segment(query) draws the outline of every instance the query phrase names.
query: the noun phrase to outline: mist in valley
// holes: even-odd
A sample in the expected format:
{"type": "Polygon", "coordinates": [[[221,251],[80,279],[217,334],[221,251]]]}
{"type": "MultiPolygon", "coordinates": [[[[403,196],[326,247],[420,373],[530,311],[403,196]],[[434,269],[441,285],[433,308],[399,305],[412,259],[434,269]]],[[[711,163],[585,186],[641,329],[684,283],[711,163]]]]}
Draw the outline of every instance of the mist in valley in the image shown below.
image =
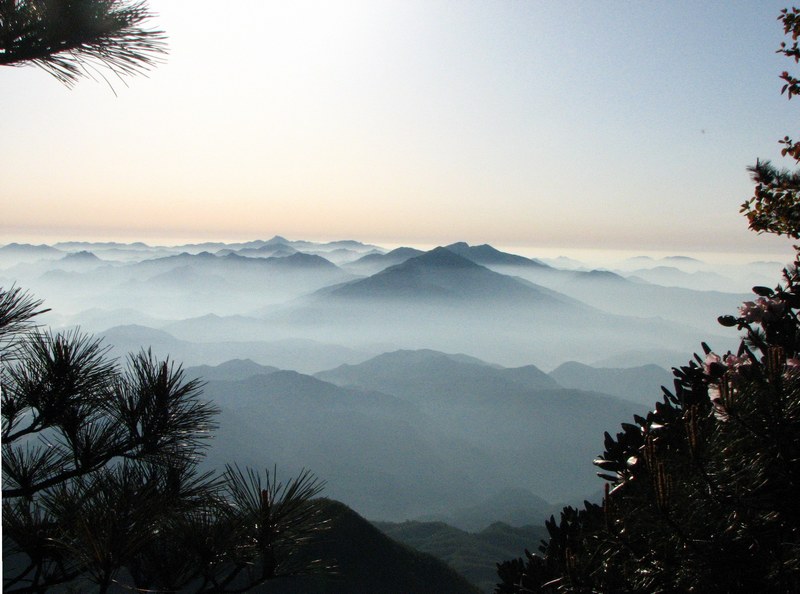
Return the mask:
{"type": "Polygon", "coordinates": [[[102,337],[115,358],[144,348],[184,365],[187,376],[205,380],[204,394],[221,408],[220,424],[206,464],[217,468],[228,460],[259,467],[275,465],[292,473],[307,467],[327,483],[326,493],[374,520],[437,519],[477,531],[496,521],[538,523],[563,503],[595,497],[601,486],[591,462],[601,450],[603,431],[615,432],[621,422],[648,411],[671,381],[670,367],[685,364],[704,339],[719,353],[735,347],[736,336],[717,325],[716,316],[733,312],[748,295],[747,278],[759,281],[781,267],[776,263],[747,263],[722,275],[698,259],[633,259],[599,270],[574,260],[546,261],[501,251],[487,245],[452,244],[425,251],[411,247],[392,250],[351,241],[320,243],[279,238],[235,244],[213,243],[165,247],[142,244],[63,243],[46,246],[11,244],[0,248],[0,285],[26,287],[52,309],[41,320],[54,329],[78,328],[102,337]]]}

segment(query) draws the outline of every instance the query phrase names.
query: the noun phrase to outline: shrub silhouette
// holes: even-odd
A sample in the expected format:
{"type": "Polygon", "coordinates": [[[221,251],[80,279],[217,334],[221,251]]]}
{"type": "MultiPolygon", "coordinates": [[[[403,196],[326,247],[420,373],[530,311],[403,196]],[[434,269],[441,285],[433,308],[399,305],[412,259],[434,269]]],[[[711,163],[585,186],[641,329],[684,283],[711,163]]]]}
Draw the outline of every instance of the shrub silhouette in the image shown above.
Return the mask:
{"type": "MultiPolygon", "coordinates": [[[[645,418],[636,416],[615,436],[605,435],[604,452],[595,462],[607,482],[602,506],[585,502],[584,509],[564,508],[558,521],[553,517],[545,524],[551,538],[539,547],[538,553],[498,564],[497,594],[536,592],[800,592],[800,332],[800,246],[794,264],[784,270],[782,283],[774,288],[754,287],[755,299],[744,303],[736,314],[719,317],[720,324],[743,332],[737,353],[717,354],[703,343],[704,354],[675,370],[674,386],[645,418]]],[[[800,238],[800,175],[760,161],[751,170],[755,184],[754,196],[741,206],[752,230],[800,238]]],[[[777,51],[799,61],[800,10],[783,10],[779,18],[793,43],[777,51]]],[[[800,93],[800,81],[784,71],[784,92],[790,97],[800,93]]],[[[783,153],[800,162],[800,145],[785,137],[783,153]]]]}

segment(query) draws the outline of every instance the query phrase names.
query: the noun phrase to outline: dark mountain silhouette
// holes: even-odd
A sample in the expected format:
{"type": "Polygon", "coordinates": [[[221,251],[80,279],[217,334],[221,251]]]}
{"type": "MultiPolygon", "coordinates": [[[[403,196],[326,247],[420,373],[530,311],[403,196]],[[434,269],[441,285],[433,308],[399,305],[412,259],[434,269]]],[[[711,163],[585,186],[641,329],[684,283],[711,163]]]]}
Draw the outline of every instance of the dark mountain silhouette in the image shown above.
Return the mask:
{"type": "Polygon", "coordinates": [[[440,521],[457,528],[472,532],[484,529],[494,522],[499,521],[512,526],[541,525],[552,514],[560,511],[561,507],[550,503],[526,489],[515,487],[508,487],[495,493],[473,506],[449,509],[448,513],[437,516],[429,515],[418,519],[426,521],[440,521]],[[494,518],[491,522],[487,518],[494,518]]]}
{"type": "Polygon", "coordinates": [[[317,542],[303,552],[311,558],[334,559],[338,568],[338,575],[293,577],[272,581],[253,591],[276,594],[476,594],[481,591],[444,562],[428,553],[421,552],[393,540],[347,506],[336,501],[328,500],[324,512],[331,520],[330,527],[317,542]]]}
{"type": "MultiPolygon", "coordinates": [[[[113,346],[122,345],[126,346],[130,343],[138,343],[141,348],[147,348],[148,345],[157,345],[156,348],[164,348],[177,347],[181,342],[168,333],[157,329],[133,324],[128,325],[113,327],[101,333],[107,343],[113,346]]],[[[127,351],[135,353],[137,349],[127,351]]]]}
{"type": "Polygon", "coordinates": [[[83,250],[81,251],[66,254],[62,259],[61,257],[61,262],[80,262],[99,263],[103,261],[100,258],[90,251],[83,250]]]}
{"type": "Polygon", "coordinates": [[[69,253],[51,265],[64,270],[85,271],[89,271],[114,264],[108,260],[102,259],[92,252],[84,250],[69,253]]]}
{"type": "Polygon", "coordinates": [[[542,521],[537,521],[536,525],[513,527],[503,522],[496,522],[478,532],[469,532],[442,522],[407,521],[399,523],[376,522],[375,526],[392,538],[418,550],[429,553],[442,560],[485,592],[492,592],[498,580],[497,576],[496,559],[518,558],[522,551],[548,536],[542,521]]]}
{"type": "Polygon", "coordinates": [[[159,246],[150,246],[141,242],[126,244],[111,242],[101,242],[97,243],[87,242],[71,242],[63,244],[54,244],[60,249],[71,251],[88,250],[107,261],[124,262],[131,263],[149,259],[174,255],[181,251],[174,248],[159,246]]]}
{"type": "Polygon", "coordinates": [[[189,244],[176,247],[186,249],[191,252],[196,252],[200,250],[214,251],[225,248],[236,251],[241,250],[257,250],[263,248],[287,247],[291,245],[291,241],[281,236],[277,235],[267,240],[260,239],[243,242],[233,243],[229,243],[210,242],[198,244],[189,244]]]}
{"type": "Polygon", "coordinates": [[[373,251],[383,251],[377,246],[366,244],[353,240],[342,240],[323,243],[303,240],[291,240],[281,236],[277,235],[267,240],[256,240],[230,243],[212,242],[174,246],[173,250],[194,253],[202,251],[214,252],[223,255],[230,253],[238,253],[242,255],[257,255],[262,256],[280,250],[284,250],[288,253],[298,251],[311,254],[320,254],[334,252],[338,250],[344,250],[352,254],[363,254],[373,251]]]}

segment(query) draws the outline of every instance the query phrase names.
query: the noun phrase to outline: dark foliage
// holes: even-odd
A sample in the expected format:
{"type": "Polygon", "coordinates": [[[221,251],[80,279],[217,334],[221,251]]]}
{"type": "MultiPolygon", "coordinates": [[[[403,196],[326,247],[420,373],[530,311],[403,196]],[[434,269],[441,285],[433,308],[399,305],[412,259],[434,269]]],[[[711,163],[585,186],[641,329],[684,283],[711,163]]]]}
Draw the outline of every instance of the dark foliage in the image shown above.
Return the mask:
{"type": "MultiPolygon", "coordinates": [[[[749,168],[755,185],[754,196],[742,205],[741,210],[748,218],[750,228],[755,231],[785,235],[793,239],[800,239],[800,173],[774,167],[769,161],[757,161],[756,165],[749,168]]],[[[791,46],[784,42],[777,52],[791,58],[796,64],[800,59],[800,49],[797,42],[800,37],[800,8],[783,9],[778,19],[782,22],[785,34],[791,38],[791,46]]],[[[780,76],[785,83],[781,91],[790,99],[800,93],[800,80],[785,70],[780,76]]],[[[800,142],[796,142],[786,135],[780,142],[784,147],[781,152],[783,156],[789,156],[800,164],[800,142]]]]}
{"type": "Polygon", "coordinates": [[[800,275],[796,264],[785,271],[785,283],[774,290],[754,287],[759,298],[742,306],[738,316],[724,316],[720,322],[746,331],[739,352],[720,357],[704,346],[705,354],[676,371],[674,386],[645,418],[638,417],[615,436],[605,435],[605,453],[595,461],[609,485],[602,506],[587,503],[584,510],[564,509],[559,523],[552,519],[546,525],[551,538],[539,548],[540,555],[526,554],[527,559],[505,562],[498,567],[502,583],[496,592],[537,592],[798,591],[800,587],[800,513],[795,505],[800,495],[800,328],[797,315],[800,304],[800,275]]]}
{"type": "Polygon", "coordinates": [[[2,397],[3,590],[7,592],[43,592],[61,583],[103,592],[116,585],[135,591],[241,592],[272,578],[328,569],[320,560],[300,555],[301,549],[327,525],[316,497],[322,486],[307,472],[285,484],[276,482],[275,473],[267,473],[265,482],[256,472],[230,467],[222,477],[197,471],[214,424],[215,407],[202,400],[200,382],[186,379],[180,367],[144,352],[130,357],[125,370],[108,360],[102,343],[77,331],[56,333],[40,331],[31,323],[41,304],[17,289],[0,290],[0,390],[2,397]]]}
{"type": "Polygon", "coordinates": [[[309,547],[308,552],[315,557],[331,555],[337,559],[337,575],[325,577],[312,576],[275,580],[252,591],[258,593],[283,594],[477,594],[481,591],[445,563],[431,555],[396,542],[345,505],[335,501],[323,500],[325,515],[330,518],[330,528],[321,539],[309,547]]]}
{"type": "Polygon", "coordinates": [[[151,17],[145,2],[120,0],[0,0],[0,65],[14,66],[32,64],[39,66],[68,86],[73,85],[79,78],[99,76],[105,80],[104,69],[120,80],[125,76],[143,73],[155,65],[166,51],[165,35],[162,31],[146,29],[141,25],[151,17]]]}
{"type": "MultiPolygon", "coordinates": [[[[497,594],[537,592],[800,592],[800,397],[800,250],[793,266],[785,269],[783,283],[775,288],[753,287],[756,298],[741,305],[738,314],[719,317],[721,325],[744,331],[739,351],[720,356],[703,344],[704,354],[674,372],[674,386],[645,418],[637,416],[615,436],[605,435],[605,451],[595,462],[607,484],[602,506],[586,503],[584,510],[565,508],[558,523],[553,517],[547,524],[550,539],[542,542],[537,554],[499,564],[497,594]]],[[[761,161],[752,169],[756,183],[755,197],[742,206],[753,230],[800,238],[800,174],[778,170],[761,161]]],[[[800,10],[783,11],[780,18],[795,44],[779,50],[797,61],[800,10]]],[[[784,73],[788,97],[800,93],[797,80],[784,73]]],[[[787,138],[784,153],[799,158],[798,147],[787,138]]]]}

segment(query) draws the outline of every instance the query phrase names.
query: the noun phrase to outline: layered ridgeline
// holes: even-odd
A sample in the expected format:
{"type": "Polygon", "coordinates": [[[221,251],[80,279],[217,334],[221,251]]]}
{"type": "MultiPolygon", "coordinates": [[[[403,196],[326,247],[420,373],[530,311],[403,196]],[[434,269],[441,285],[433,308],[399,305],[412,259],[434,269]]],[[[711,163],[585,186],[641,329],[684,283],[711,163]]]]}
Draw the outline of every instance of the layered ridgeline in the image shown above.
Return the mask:
{"type": "Polygon", "coordinates": [[[470,532],[459,529],[442,522],[425,522],[409,521],[401,523],[380,522],[375,525],[388,536],[423,552],[429,553],[442,560],[485,592],[492,592],[497,581],[497,566],[492,555],[502,555],[505,551],[507,557],[512,557],[532,543],[537,542],[546,537],[546,530],[543,525],[514,527],[502,522],[496,522],[480,531],[470,532]]]}
{"type": "Polygon", "coordinates": [[[205,395],[221,407],[220,427],[208,460],[213,465],[232,456],[246,464],[275,464],[293,471],[304,465],[328,481],[326,494],[347,503],[371,519],[394,520],[421,518],[444,520],[470,530],[479,530],[498,519],[519,525],[538,522],[552,511],[554,503],[589,496],[598,488],[591,461],[596,454],[596,435],[614,428],[619,419],[647,411],[643,405],[604,394],[560,387],[554,379],[533,366],[503,368],[466,356],[426,350],[389,352],[358,365],[345,365],[313,376],[237,361],[214,368],[188,368],[188,374],[206,377],[205,395]]]}
{"type": "MultiPolygon", "coordinates": [[[[601,354],[626,350],[633,345],[676,349],[695,340],[697,330],[688,325],[653,317],[643,318],[611,314],[575,297],[591,297],[595,292],[594,284],[574,292],[572,296],[514,276],[499,273],[444,248],[437,248],[367,277],[321,290],[278,311],[264,311],[263,316],[278,332],[290,327],[294,334],[314,340],[328,335],[357,344],[389,342],[403,348],[427,347],[450,352],[461,351],[508,365],[520,365],[531,362],[542,365],[570,359],[589,360],[601,354]]],[[[596,281],[598,293],[606,285],[602,275],[596,281]]],[[[702,304],[707,298],[698,295],[696,303],[702,304]]],[[[554,270],[536,264],[530,268],[554,270]]],[[[634,285],[620,277],[621,285],[634,285]]],[[[675,289],[661,287],[669,294],[675,289]]]]}
{"type": "Polygon", "coordinates": [[[713,319],[742,300],[740,295],[661,286],[610,272],[568,269],[482,246],[458,243],[424,252],[407,247],[389,251],[352,241],[321,243],[275,239],[237,244],[208,243],[168,248],[134,244],[65,243],[52,246],[11,245],[0,248],[0,282],[28,287],[55,310],[45,321],[56,326],[79,325],[104,335],[117,356],[145,347],[187,365],[218,365],[233,358],[249,359],[270,369],[247,369],[222,377],[206,366],[195,373],[210,380],[205,393],[224,408],[223,430],[212,451],[238,447],[251,463],[312,468],[329,481],[331,493],[373,519],[402,519],[417,517],[454,518],[457,510],[477,508],[506,489],[524,489],[549,503],[586,495],[595,489],[589,462],[597,452],[594,437],[658,398],[665,373],[640,370],[607,379],[562,367],[549,376],[541,371],[571,360],[583,364],[623,357],[626,352],[655,353],[650,361],[670,366],[669,353],[695,349],[700,337],[715,342],[694,319],[713,319]],[[550,476],[567,468],[570,474],[557,481],[550,476]]]}
{"type": "Polygon", "coordinates": [[[239,244],[206,243],[169,248],[132,244],[67,243],[48,246],[9,245],[0,248],[0,279],[7,284],[16,283],[43,297],[56,313],[48,321],[56,325],[79,324],[90,331],[103,332],[119,325],[136,325],[168,332],[172,338],[202,345],[173,344],[172,356],[192,364],[220,363],[233,357],[251,356],[261,363],[311,372],[336,364],[334,357],[309,366],[320,351],[339,347],[343,364],[396,349],[432,348],[449,352],[461,352],[506,365],[536,364],[549,369],[569,359],[589,363],[631,351],[659,353],[657,363],[670,366],[672,353],[683,353],[703,339],[714,340],[708,329],[720,311],[728,311],[744,298],[739,294],[700,291],[659,285],[605,271],[563,269],[492,248],[459,243],[425,252],[406,247],[386,252],[377,247],[350,241],[323,244],[278,238],[239,244]],[[286,346],[280,361],[273,360],[281,340],[286,346]],[[276,348],[264,349],[255,343],[270,343],[276,348]]]}
{"type": "MultiPolygon", "coordinates": [[[[11,245],[0,248],[0,284],[28,287],[54,310],[42,321],[57,327],[79,326],[103,335],[116,356],[144,348],[190,366],[189,375],[206,379],[205,396],[221,407],[220,428],[206,462],[213,467],[233,458],[244,465],[294,472],[305,466],[327,482],[326,492],[371,520],[424,522],[396,532],[399,539],[435,553],[485,587],[487,565],[507,555],[481,556],[480,536],[499,520],[511,526],[538,524],[560,504],[592,497],[599,487],[590,461],[597,455],[597,436],[651,407],[670,378],[666,369],[706,338],[722,351],[729,345],[707,330],[718,314],[733,309],[744,296],[645,282],[642,261],[631,262],[630,273],[584,269],[576,262],[545,262],[502,252],[486,245],[453,244],[425,252],[408,247],[389,251],[355,242],[314,243],[277,238],[240,244],[201,244],[168,248],[134,244],[11,245]],[[418,537],[433,525],[439,526],[426,544],[418,537]],[[451,542],[450,549],[430,543],[451,542]]],[[[694,282],[698,262],[669,261],[694,282]]],[[[667,277],[654,260],[650,278],[667,277]]]]}

